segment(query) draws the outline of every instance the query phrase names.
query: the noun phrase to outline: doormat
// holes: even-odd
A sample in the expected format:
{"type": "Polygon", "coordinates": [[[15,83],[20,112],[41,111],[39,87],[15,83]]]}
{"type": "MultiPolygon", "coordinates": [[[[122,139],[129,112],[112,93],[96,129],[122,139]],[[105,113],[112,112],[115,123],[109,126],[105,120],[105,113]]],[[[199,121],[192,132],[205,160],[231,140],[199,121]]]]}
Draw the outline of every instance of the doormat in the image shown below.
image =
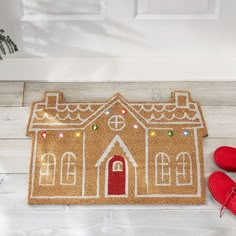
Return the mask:
{"type": "Polygon", "coordinates": [[[205,202],[205,191],[202,138],[207,135],[207,130],[202,112],[199,103],[192,100],[189,92],[183,91],[174,91],[169,102],[128,102],[120,94],[116,94],[110,99],[104,102],[84,102],[68,103],[64,101],[62,92],[46,92],[43,100],[32,104],[27,130],[27,135],[32,137],[32,150],[30,167],[28,201],[29,204],[171,204],[201,204],[205,202]]]}

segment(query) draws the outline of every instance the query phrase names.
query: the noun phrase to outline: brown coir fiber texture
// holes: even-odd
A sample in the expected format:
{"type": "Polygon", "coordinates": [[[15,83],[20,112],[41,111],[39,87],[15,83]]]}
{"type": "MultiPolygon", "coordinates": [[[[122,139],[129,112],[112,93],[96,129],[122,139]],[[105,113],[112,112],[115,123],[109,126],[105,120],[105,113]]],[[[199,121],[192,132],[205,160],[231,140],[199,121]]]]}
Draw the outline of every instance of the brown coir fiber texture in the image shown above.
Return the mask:
{"type": "Polygon", "coordinates": [[[64,101],[62,92],[47,91],[42,101],[33,103],[27,129],[27,135],[32,137],[32,147],[30,167],[28,203],[33,204],[201,204],[205,202],[205,191],[202,138],[207,135],[207,129],[199,103],[192,100],[190,93],[186,91],[174,91],[169,101],[165,102],[128,102],[120,94],[116,94],[109,100],[102,102],[80,102],[68,103],[64,101]]]}

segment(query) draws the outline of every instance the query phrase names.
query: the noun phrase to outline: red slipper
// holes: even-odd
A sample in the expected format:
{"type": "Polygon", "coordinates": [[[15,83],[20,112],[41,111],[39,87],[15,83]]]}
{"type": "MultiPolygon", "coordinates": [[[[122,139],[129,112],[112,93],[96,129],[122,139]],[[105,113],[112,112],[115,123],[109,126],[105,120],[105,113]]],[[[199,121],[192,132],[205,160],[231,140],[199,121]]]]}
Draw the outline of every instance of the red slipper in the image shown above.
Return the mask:
{"type": "Polygon", "coordinates": [[[214,154],[214,158],[215,162],[220,168],[230,171],[236,171],[236,148],[231,147],[227,146],[222,146],[218,148],[217,148],[214,154]]]}
{"type": "Polygon", "coordinates": [[[232,179],[222,172],[217,171],[211,174],[208,180],[208,187],[212,195],[215,199],[215,200],[219,202],[222,206],[220,210],[220,218],[223,214],[223,212],[224,206],[234,214],[236,215],[236,184],[232,179]]]}

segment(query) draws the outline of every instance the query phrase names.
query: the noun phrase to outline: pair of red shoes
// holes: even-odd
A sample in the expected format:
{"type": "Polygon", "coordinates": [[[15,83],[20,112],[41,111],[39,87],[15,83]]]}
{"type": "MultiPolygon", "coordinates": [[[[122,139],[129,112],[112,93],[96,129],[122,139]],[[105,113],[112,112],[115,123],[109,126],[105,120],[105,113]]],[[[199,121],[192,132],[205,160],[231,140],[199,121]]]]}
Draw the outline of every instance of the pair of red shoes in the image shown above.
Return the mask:
{"type": "MultiPolygon", "coordinates": [[[[222,206],[220,212],[220,218],[223,214],[223,212],[224,206],[234,214],[236,215],[236,183],[229,177],[224,173],[219,171],[215,171],[217,172],[212,173],[209,178],[208,181],[208,187],[212,195],[222,206]]],[[[215,150],[214,157],[215,162],[219,167],[228,171],[235,171],[236,173],[236,148],[226,146],[222,146],[215,150]]]]}

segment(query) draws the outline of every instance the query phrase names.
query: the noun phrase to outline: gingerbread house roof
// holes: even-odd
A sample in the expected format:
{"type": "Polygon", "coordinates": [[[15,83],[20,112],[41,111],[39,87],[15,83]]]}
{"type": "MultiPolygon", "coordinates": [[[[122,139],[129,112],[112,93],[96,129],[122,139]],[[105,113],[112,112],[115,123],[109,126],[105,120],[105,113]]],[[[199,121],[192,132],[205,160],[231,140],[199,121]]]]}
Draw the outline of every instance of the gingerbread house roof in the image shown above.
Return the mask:
{"type": "Polygon", "coordinates": [[[68,103],[64,102],[63,96],[63,92],[46,92],[44,100],[40,102],[36,102],[32,104],[31,114],[28,125],[28,133],[37,129],[45,129],[49,127],[60,128],[85,128],[89,122],[90,123],[98,117],[116,102],[119,102],[138,119],[142,122],[145,127],[150,128],[166,127],[180,125],[183,127],[196,127],[204,129],[207,134],[205,123],[199,103],[192,101],[191,97],[189,92],[181,91],[176,91],[172,93],[171,101],[165,102],[132,102],[130,103],[123,98],[120,94],[117,94],[108,101],[104,102],[88,102],[68,103]]]}

